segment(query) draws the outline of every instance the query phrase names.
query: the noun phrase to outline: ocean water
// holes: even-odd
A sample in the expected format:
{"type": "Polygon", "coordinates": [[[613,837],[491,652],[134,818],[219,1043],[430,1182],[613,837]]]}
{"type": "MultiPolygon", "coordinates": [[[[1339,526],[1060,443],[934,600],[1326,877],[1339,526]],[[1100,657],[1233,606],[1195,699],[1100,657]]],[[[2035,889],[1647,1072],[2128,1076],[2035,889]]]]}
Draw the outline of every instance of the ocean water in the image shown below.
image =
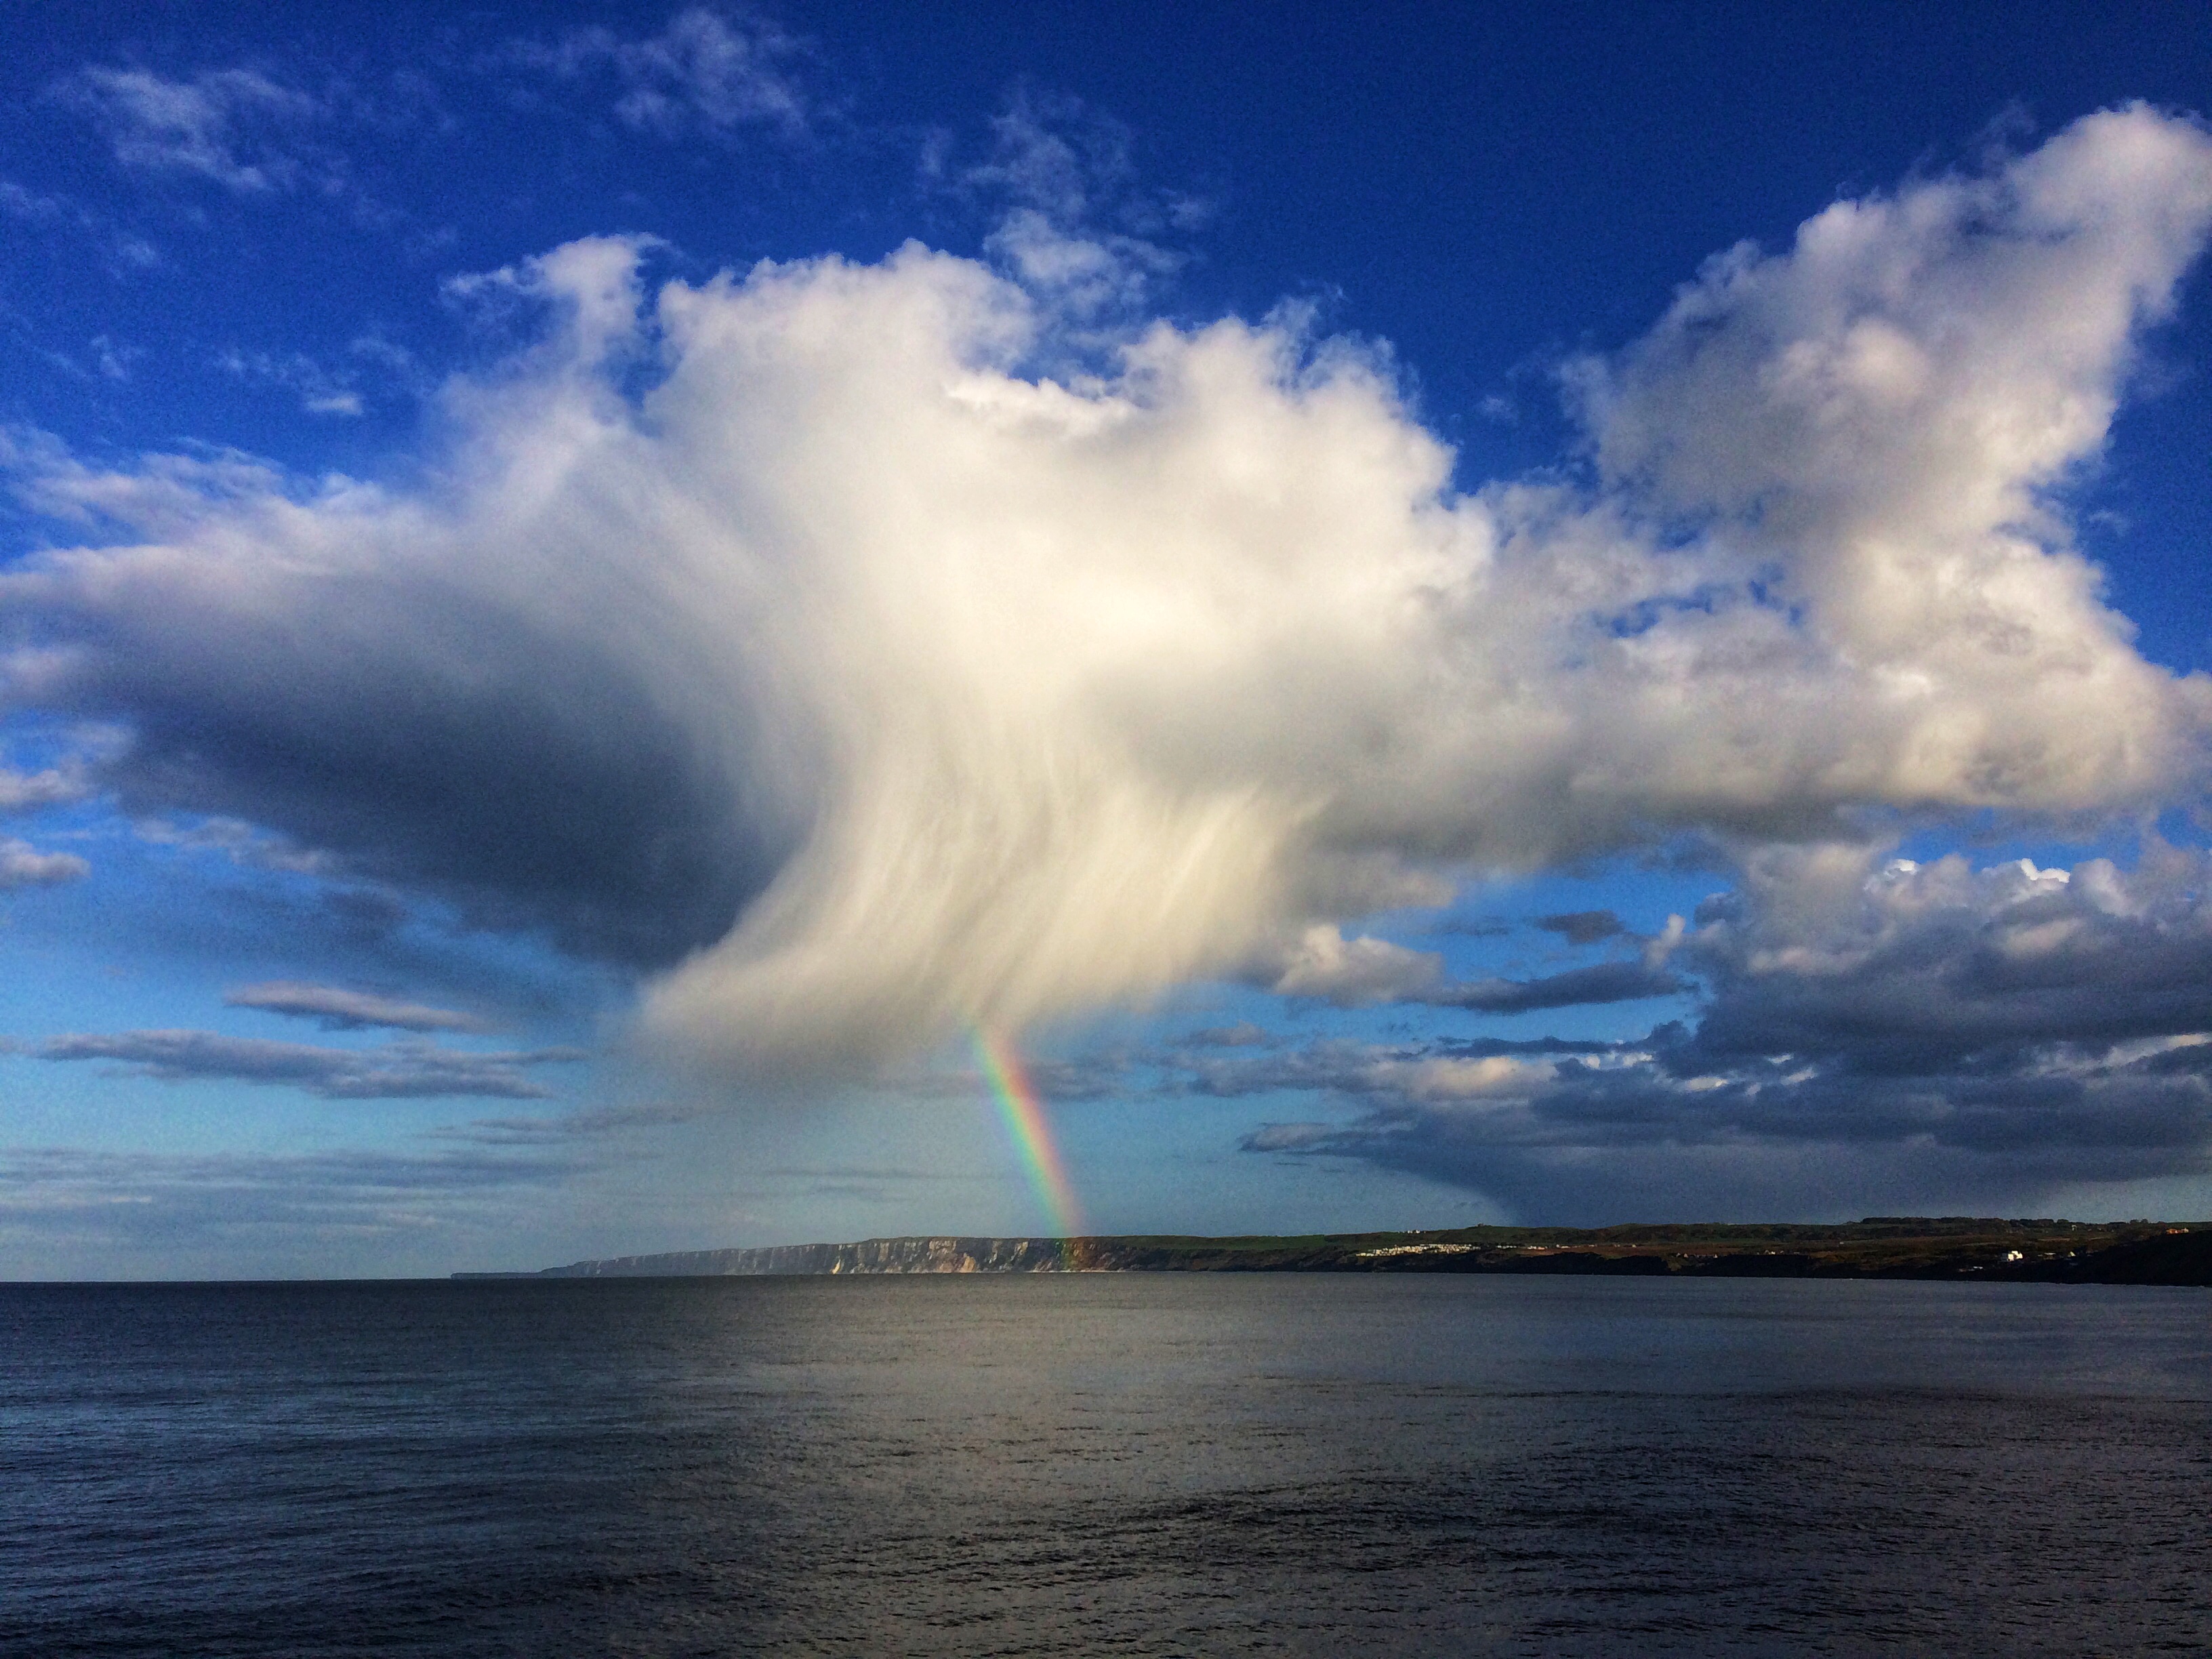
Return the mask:
{"type": "Polygon", "coordinates": [[[2152,1654],[2212,1651],[2212,1292],[2162,1289],[1469,1277],[1102,1275],[986,1278],[0,1287],[0,1653],[176,1656],[2152,1654]]]}

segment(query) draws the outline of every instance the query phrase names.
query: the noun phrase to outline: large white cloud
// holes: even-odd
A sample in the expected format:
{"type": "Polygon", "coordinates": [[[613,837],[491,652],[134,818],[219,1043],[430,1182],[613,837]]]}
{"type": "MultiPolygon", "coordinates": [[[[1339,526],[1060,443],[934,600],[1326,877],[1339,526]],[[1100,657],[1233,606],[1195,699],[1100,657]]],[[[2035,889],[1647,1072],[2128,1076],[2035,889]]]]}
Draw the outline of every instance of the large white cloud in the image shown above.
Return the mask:
{"type": "MultiPolygon", "coordinates": [[[[128,799],[235,813],[392,878],[432,884],[496,918],[551,921],[582,945],[671,967],[647,998],[651,1028],[698,1051],[762,1063],[893,1054],[974,1020],[1015,1025],[1224,970],[1295,977],[1320,926],[1443,892],[1468,872],[1539,866],[1700,828],[1759,840],[1831,837],[1853,807],[2096,814],[2198,791],[2212,693],[2142,661],[2048,495],[2102,447],[2140,326],[2161,314],[2212,218],[2212,143],[2195,125],[2137,108],[2093,117],[1983,178],[1928,181],[1820,214],[1787,253],[1717,260],[1638,347],[1583,375],[1601,483],[1518,483],[1455,494],[1449,452],[1413,418],[1372,357],[1281,320],[1139,327],[1101,359],[1095,322],[977,264],[910,246],[872,267],[827,258],[643,294],[636,246],[577,242],[501,279],[553,301],[565,319],[556,339],[447,398],[453,441],[423,487],[295,489],[238,464],[100,474],[47,456],[26,484],[47,506],[143,523],[137,545],[55,552],[0,579],[13,705],[127,721],[139,738],[106,774],[128,799]]],[[[1399,972],[1354,940],[1345,963],[1399,972]]]]}

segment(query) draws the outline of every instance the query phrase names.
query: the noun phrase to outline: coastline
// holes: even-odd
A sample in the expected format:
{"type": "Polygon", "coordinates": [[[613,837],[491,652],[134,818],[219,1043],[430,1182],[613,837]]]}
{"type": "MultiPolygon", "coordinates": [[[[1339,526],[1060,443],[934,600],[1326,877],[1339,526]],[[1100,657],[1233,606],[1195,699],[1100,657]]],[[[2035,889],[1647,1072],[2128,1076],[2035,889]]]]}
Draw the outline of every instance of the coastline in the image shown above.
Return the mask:
{"type": "Polygon", "coordinates": [[[934,1235],[766,1247],[659,1253],[588,1260],[537,1270],[453,1273],[455,1279],[1100,1272],[1203,1272],[1567,1273],[1682,1277],[1894,1279],[2212,1286],[2212,1224],[2157,1222],[2099,1223],[1979,1218],[1870,1218],[1852,1224],[1634,1224],[1596,1229],[1480,1227],[1411,1232],[1229,1237],[1109,1235],[1063,1238],[934,1235]]]}

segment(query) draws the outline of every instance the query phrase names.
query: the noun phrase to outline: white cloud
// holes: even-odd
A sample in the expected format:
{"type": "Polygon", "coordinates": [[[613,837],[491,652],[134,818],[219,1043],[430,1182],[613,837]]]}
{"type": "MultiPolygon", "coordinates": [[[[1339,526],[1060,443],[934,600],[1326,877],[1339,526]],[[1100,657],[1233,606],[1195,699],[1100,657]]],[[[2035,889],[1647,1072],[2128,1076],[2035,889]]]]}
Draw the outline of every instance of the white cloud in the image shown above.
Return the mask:
{"type": "MultiPolygon", "coordinates": [[[[692,1050],[758,1065],[895,1054],[975,1020],[1010,1026],[1249,966],[1320,927],[1314,983],[1412,982],[1413,965],[1335,931],[1376,908],[1441,899],[1468,875],[1558,864],[1698,830],[1756,841],[1837,838],[1857,807],[2097,814],[2200,790],[2212,690],[2138,658],[2047,493],[2100,453],[2140,324],[2161,313],[2212,217],[2212,140],[2137,108],[2090,118],[1983,179],[1940,179],[1823,213],[1784,255],[1729,254],[1692,286],[1648,340],[1588,380],[1601,489],[1540,482],[1451,494],[1449,453],[1403,408],[1385,364],[1285,320],[1132,330],[1109,373],[1049,371],[1082,303],[912,245],[872,267],[825,258],[643,294],[632,243],[574,243],[510,277],[566,310],[566,334],[447,398],[461,440],[420,494],[337,483],[291,493],[236,465],[212,482],[173,463],[122,476],[53,462],[27,487],[148,527],[144,546],[58,552],[0,577],[9,703],[132,723],[139,743],[110,770],[128,800],[168,796],[268,826],[349,866],[472,895],[506,921],[546,920],[672,967],[648,996],[649,1029],[692,1050]],[[657,359],[659,382],[630,398],[613,373],[657,359]]],[[[1657,994],[1657,960],[1610,965],[1607,995],[1657,994]]],[[[1547,1007],[1590,991],[1538,982],[1482,994],[1547,1007]]]]}
{"type": "MultiPolygon", "coordinates": [[[[1803,226],[1787,256],[1741,247],[1711,263],[1649,337],[1595,384],[1598,453],[1612,474],[1642,483],[1662,507],[1718,514],[1715,536],[1783,568],[1818,641],[1859,669],[1869,740],[1806,757],[1839,785],[1875,794],[2101,803],[2140,775],[2144,725],[2127,712],[2136,699],[2173,706],[2129,647],[2129,629],[2100,605],[2097,570],[2069,550],[2048,493],[2100,457],[2130,362],[2131,331],[2170,313],[2176,276],[2197,254],[2212,209],[2212,146],[2202,128],[2137,107],[2088,117],[1989,177],[1925,181],[1890,197],[1839,202],[1803,226]]],[[[2208,689],[2196,683],[2184,695],[2200,720],[2208,689]]]]}
{"type": "Polygon", "coordinates": [[[1322,924],[1306,928],[1289,953],[1270,988],[1279,994],[1322,999],[1342,1006],[1359,1006],[1417,995],[1436,984],[1442,974],[1442,958],[1437,953],[1416,951],[1380,939],[1363,937],[1347,940],[1334,924],[1322,924]]]}
{"type": "Polygon", "coordinates": [[[91,872],[89,863],[81,857],[71,854],[42,853],[18,838],[0,839],[0,892],[31,887],[56,885],[84,878],[91,872]]]}
{"type": "Polygon", "coordinates": [[[82,763],[73,763],[29,773],[0,768],[0,811],[15,812],[76,802],[91,792],[82,763]]]}

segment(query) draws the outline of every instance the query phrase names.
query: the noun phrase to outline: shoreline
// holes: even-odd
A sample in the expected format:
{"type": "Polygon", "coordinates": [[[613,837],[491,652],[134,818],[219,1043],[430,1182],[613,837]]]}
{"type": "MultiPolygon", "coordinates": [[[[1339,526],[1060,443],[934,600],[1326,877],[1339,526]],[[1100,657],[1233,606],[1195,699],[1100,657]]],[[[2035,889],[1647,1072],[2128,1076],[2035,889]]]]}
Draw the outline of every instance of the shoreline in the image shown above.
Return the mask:
{"type": "Polygon", "coordinates": [[[850,1242],[659,1253],[590,1260],[535,1270],[454,1272],[453,1279],[887,1275],[990,1273],[1173,1272],[1551,1273],[1656,1277],[1880,1279],[2212,1286],[2212,1223],[2134,1222],[2106,1224],[1975,1218],[1872,1218],[1850,1224],[1636,1224],[1595,1229],[1480,1227],[1411,1232],[1227,1237],[1108,1235],[1068,1237],[920,1235],[850,1242]]]}

